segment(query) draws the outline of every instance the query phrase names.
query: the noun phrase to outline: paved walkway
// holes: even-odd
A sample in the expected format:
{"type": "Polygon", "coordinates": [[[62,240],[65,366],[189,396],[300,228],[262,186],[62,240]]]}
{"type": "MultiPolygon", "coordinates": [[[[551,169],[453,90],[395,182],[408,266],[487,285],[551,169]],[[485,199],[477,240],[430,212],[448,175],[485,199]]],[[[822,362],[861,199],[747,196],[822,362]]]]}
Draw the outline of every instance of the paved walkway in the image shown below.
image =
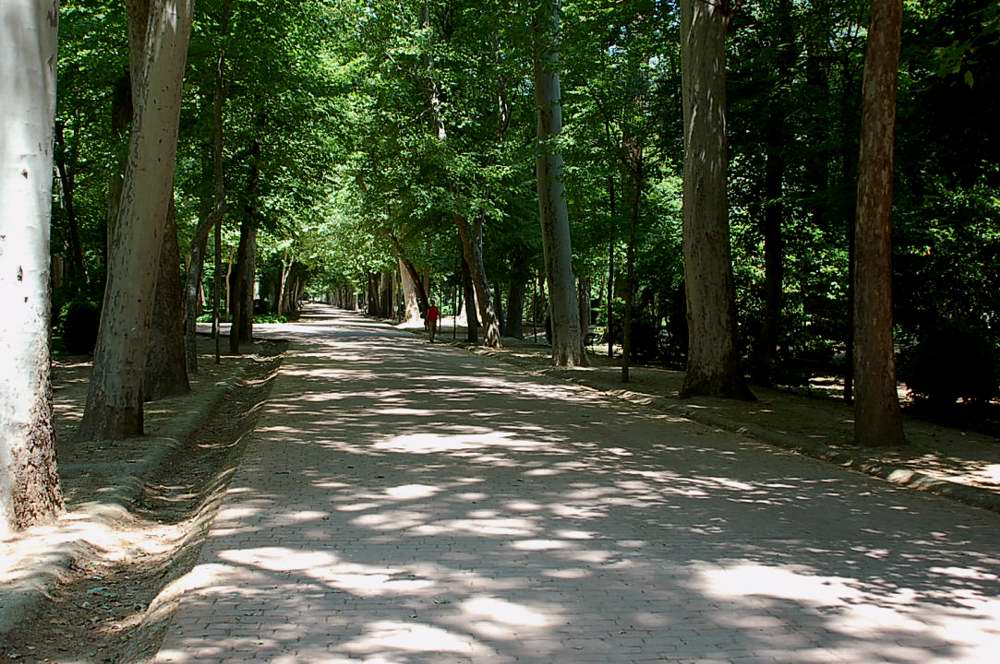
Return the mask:
{"type": "Polygon", "coordinates": [[[194,571],[187,577],[181,605],[157,661],[412,664],[723,662],[751,663],[996,662],[1000,642],[1000,516],[909,491],[830,465],[767,448],[746,438],[639,410],[569,384],[519,375],[489,360],[427,343],[353,315],[314,306],[303,324],[283,327],[297,338],[194,571]]]}

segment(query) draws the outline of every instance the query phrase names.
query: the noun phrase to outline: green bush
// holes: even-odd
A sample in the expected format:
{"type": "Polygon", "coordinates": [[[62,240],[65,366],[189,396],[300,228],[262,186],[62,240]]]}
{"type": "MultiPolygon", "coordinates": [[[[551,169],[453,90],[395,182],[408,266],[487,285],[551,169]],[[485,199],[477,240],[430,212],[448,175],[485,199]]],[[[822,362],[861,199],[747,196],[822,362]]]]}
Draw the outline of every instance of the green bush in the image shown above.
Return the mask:
{"type": "Polygon", "coordinates": [[[987,401],[1000,394],[1000,355],[988,331],[981,326],[964,321],[944,321],[919,338],[918,342],[901,356],[899,375],[914,395],[939,407],[949,407],[959,398],[987,401]]]}
{"type": "Polygon", "coordinates": [[[81,355],[93,353],[96,343],[100,318],[100,308],[93,302],[86,299],[74,299],[64,304],[60,314],[60,324],[65,352],[71,355],[81,355]]]}

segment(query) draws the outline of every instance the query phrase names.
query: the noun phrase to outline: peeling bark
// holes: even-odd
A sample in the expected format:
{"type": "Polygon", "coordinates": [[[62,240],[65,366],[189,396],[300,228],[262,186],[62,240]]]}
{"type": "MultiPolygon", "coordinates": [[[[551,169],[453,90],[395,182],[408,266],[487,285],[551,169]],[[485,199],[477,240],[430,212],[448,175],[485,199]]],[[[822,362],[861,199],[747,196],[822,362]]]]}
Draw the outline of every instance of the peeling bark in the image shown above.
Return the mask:
{"type": "Polygon", "coordinates": [[[0,134],[0,261],[0,421],[0,540],[12,532],[50,519],[64,509],[56,465],[52,410],[49,333],[50,241],[54,117],[56,97],[56,73],[58,2],[39,3],[33,0],[4,0],[4,18],[0,22],[0,99],[4,99],[5,127],[0,134]]]}

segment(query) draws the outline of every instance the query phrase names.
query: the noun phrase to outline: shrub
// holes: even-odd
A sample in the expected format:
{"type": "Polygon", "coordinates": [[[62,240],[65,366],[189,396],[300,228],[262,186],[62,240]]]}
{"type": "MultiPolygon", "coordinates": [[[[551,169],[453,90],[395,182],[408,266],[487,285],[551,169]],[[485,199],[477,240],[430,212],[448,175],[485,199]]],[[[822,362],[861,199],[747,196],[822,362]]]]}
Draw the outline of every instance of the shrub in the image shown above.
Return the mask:
{"type": "Polygon", "coordinates": [[[901,378],[917,398],[924,399],[937,406],[948,407],[959,398],[987,401],[1000,394],[1000,355],[989,332],[980,325],[971,324],[965,321],[944,321],[922,336],[914,346],[902,354],[899,373],[901,378]]]}
{"type": "Polygon", "coordinates": [[[61,326],[64,348],[67,353],[73,355],[92,354],[96,344],[100,319],[100,309],[94,302],[84,299],[75,299],[68,302],[63,306],[61,314],[61,326]]]}

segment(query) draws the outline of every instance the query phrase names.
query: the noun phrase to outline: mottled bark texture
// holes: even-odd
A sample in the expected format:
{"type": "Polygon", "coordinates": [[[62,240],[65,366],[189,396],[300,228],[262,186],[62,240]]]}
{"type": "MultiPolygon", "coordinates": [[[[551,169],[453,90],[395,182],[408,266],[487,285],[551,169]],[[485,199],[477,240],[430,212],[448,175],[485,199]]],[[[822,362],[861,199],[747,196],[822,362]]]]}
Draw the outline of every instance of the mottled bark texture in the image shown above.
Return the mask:
{"type": "Polygon", "coordinates": [[[855,330],[854,364],[855,386],[855,440],[859,445],[872,446],[902,445],[905,441],[898,401],[892,333],[892,270],[891,217],[893,182],[893,160],[897,74],[901,35],[902,0],[873,0],[864,72],[861,144],[859,162],[855,252],[856,256],[854,320],[855,330]]]}
{"type": "Polygon", "coordinates": [[[687,371],[680,396],[709,395],[752,399],[740,370],[737,338],[734,281],[732,271],[726,188],[727,154],[725,80],[725,37],[728,21],[725,3],[702,0],[682,0],[681,35],[683,116],[684,124],[683,244],[689,338],[687,371]]]}
{"type": "Polygon", "coordinates": [[[0,538],[55,516],[63,508],[56,465],[51,400],[49,328],[50,235],[58,16],[58,2],[38,2],[34,0],[4,0],[0,5],[0,97],[4,105],[4,126],[0,134],[0,307],[4,313],[0,318],[0,538]]]}
{"type": "Polygon", "coordinates": [[[170,205],[163,244],[161,249],[147,353],[144,383],[144,397],[147,402],[167,397],[188,393],[190,389],[185,352],[182,312],[182,291],[180,275],[180,259],[178,246],[175,207],[170,205]]]}
{"type": "Polygon", "coordinates": [[[539,211],[546,277],[549,286],[553,361],[556,366],[570,367],[586,365],[572,264],[572,249],[562,159],[557,143],[562,127],[560,76],[558,72],[559,0],[543,0],[539,5],[533,22],[533,59],[534,93],[537,116],[537,138],[536,175],[539,204],[539,211]]]}
{"type": "Polygon", "coordinates": [[[108,278],[86,408],[79,434],[85,439],[124,438],[143,434],[143,383],[146,351],[159,258],[173,188],[181,94],[192,21],[193,0],[130,0],[127,4],[129,22],[130,60],[132,68],[134,117],[118,221],[111,235],[108,278]]]}

